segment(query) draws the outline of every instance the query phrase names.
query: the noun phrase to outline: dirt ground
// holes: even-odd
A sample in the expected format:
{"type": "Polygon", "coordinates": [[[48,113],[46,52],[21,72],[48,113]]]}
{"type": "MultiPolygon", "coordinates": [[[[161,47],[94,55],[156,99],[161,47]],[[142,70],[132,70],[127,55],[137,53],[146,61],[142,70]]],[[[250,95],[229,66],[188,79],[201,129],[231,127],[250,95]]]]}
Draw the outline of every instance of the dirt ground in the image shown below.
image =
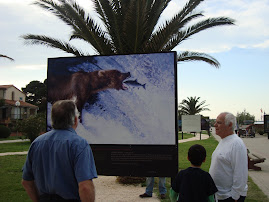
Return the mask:
{"type": "Polygon", "coordinates": [[[145,198],[143,199],[139,197],[139,195],[144,193],[145,191],[145,187],[141,187],[141,185],[123,185],[116,182],[116,177],[114,176],[98,176],[98,178],[93,180],[95,186],[96,196],[96,202],[158,202],[160,201],[155,194],[150,198],[145,198]]]}

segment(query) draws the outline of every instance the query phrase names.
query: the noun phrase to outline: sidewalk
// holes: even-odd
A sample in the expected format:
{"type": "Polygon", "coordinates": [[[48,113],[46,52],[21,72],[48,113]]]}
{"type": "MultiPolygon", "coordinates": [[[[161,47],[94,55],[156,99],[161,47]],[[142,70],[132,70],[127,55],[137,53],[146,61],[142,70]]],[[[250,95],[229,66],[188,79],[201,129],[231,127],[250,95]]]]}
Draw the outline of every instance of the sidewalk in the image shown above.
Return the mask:
{"type": "Polygon", "coordinates": [[[28,139],[19,139],[15,140],[6,140],[0,141],[0,145],[2,143],[11,143],[18,142],[22,142],[31,141],[28,139]]]}
{"type": "MultiPolygon", "coordinates": [[[[181,143],[191,141],[200,140],[200,133],[197,133],[196,136],[195,136],[191,138],[186,139],[182,139],[178,140],[178,143],[181,143]]],[[[201,134],[201,140],[208,139],[209,137],[209,135],[207,134],[201,134]]],[[[180,135],[179,135],[180,137],[182,136],[180,135]]]]}
{"type": "MultiPolygon", "coordinates": [[[[265,162],[256,165],[261,167],[262,170],[260,171],[249,170],[248,174],[252,179],[254,182],[263,192],[269,199],[269,140],[267,136],[268,135],[262,135],[256,134],[256,137],[252,138],[242,138],[247,148],[252,152],[266,158],[265,162]]],[[[220,137],[215,134],[215,130],[213,127],[212,133],[215,138],[219,141],[220,141],[220,137]]]]}
{"type": "Polygon", "coordinates": [[[255,164],[263,169],[260,171],[249,170],[249,175],[258,186],[267,196],[269,199],[269,140],[267,136],[268,135],[262,135],[256,134],[256,137],[252,138],[242,138],[247,148],[252,152],[258,155],[262,156],[266,158],[265,162],[257,164],[255,164]]]}
{"type": "MultiPolygon", "coordinates": [[[[191,141],[200,140],[200,137],[201,139],[202,140],[209,138],[210,137],[206,134],[202,134],[201,133],[201,138],[199,132],[198,134],[197,132],[196,136],[195,136],[191,138],[186,139],[178,140],[178,143],[181,143],[191,141]]],[[[10,152],[0,153],[0,156],[13,155],[23,155],[28,153],[28,151],[25,151],[21,152],[10,152]]],[[[8,140],[0,141],[0,145],[2,143],[7,143],[22,142],[31,141],[28,139],[19,139],[17,140],[8,140]]]]}

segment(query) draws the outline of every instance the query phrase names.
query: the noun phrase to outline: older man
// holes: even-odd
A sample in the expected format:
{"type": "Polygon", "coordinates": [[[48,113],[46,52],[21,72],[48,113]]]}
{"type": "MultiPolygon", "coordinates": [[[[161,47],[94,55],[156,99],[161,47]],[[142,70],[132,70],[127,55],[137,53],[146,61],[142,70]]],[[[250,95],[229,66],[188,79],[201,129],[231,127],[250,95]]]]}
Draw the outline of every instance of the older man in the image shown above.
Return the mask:
{"type": "Polygon", "coordinates": [[[78,124],[78,113],[74,102],[67,100],[62,100],[55,103],[52,108],[51,117],[53,130],[45,134],[40,136],[31,144],[24,167],[23,168],[22,184],[30,198],[34,201],[46,202],[49,201],[84,201],[90,202],[95,200],[95,193],[94,186],[92,179],[97,177],[95,163],[91,149],[87,141],[76,134],[75,130],[78,124]]]}
{"type": "Polygon", "coordinates": [[[223,112],[218,116],[215,124],[216,134],[222,138],[212,155],[211,164],[209,172],[211,175],[218,189],[216,196],[219,202],[223,201],[228,202],[233,201],[237,201],[239,202],[244,201],[247,193],[248,166],[247,154],[247,150],[242,140],[234,133],[234,129],[236,125],[236,119],[234,115],[227,112],[223,112]]]}

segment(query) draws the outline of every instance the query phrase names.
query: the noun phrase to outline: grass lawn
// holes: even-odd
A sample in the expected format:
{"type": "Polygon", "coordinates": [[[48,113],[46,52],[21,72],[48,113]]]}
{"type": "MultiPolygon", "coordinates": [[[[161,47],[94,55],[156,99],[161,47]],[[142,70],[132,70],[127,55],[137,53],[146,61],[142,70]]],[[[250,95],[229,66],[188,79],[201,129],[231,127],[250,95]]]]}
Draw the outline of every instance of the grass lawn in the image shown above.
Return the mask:
{"type": "Polygon", "coordinates": [[[191,165],[187,159],[187,155],[189,147],[195,144],[200,144],[204,146],[207,152],[207,157],[205,163],[203,163],[201,168],[206,171],[208,171],[210,166],[211,158],[211,156],[218,143],[214,138],[215,137],[210,137],[210,138],[203,140],[199,140],[186,142],[184,143],[180,143],[178,147],[179,166],[179,170],[184,169],[185,169],[191,165]]]}
{"type": "MultiPolygon", "coordinates": [[[[0,156],[0,174],[1,184],[0,182],[1,197],[0,201],[11,201],[13,202],[22,201],[24,202],[31,201],[28,197],[21,184],[22,171],[22,167],[26,158],[26,155],[18,155],[14,156],[0,156]]],[[[202,169],[208,172],[211,160],[211,156],[214,150],[218,143],[213,137],[208,138],[210,139],[202,140],[192,141],[179,144],[179,170],[187,168],[190,165],[187,159],[187,152],[190,146],[194,144],[201,144],[206,148],[207,152],[207,159],[205,163],[202,164],[202,169]]],[[[248,183],[249,188],[246,200],[246,202],[269,202],[269,200],[252,180],[253,179],[249,178],[248,183]]],[[[21,143],[6,143],[0,144],[0,152],[8,152],[23,151],[27,151],[30,145],[30,142],[23,142],[21,143]]],[[[158,189],[158,183],[157,185],[158,177],[155,184],[154,191],[159,196],[158,189]]],[[[170,178],[166,178],[167,180],[166,186],[168,191],[170,188],[170,178]]],[[[167,199],[160,201],[165,202],[170,202],[169,196],[167,199]]]]}
{"type": "Polygon", "coordinates": [[[1,184],[0,182],[1,197],[0,201],[6,201],[17,202],[19,201],[24,202],[31,201],[30,199],[23,188],[21,184],[22,174],[22,167],[26,158],[26,155],[18,155],[14,156],[1,156],[0,159],[0,174],[1,184]]]}
{"type": "Polygon", "coordinates": [[[31,144],[30,141],[27,141],[25,142],[8,143],[1,143],[0,146],[0,153],[9,152],[15,152],[28,151],[30,144],[31,144]]]}

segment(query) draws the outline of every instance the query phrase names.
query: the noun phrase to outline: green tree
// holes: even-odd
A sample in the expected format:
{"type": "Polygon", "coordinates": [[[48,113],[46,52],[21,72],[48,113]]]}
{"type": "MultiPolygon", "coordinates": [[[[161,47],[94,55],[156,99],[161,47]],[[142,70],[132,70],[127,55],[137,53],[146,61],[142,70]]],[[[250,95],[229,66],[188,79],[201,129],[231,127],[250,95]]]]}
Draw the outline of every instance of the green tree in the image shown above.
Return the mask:
{"type": "Polygon", "coordinates": [[[22,90],[25,94],[26,92],[26,102],[30,103],[39,107],[39,112],[41,111],[45,111],[46,109],[46,102],[47,90],[46,79],[43,83],[39,81],[35,80],[33,81],[32,81],[28,84],[27,84],[25,88],[22,88],[22,90]]]}
{"type": "Polygon", "coordinates": [[[14,59],[5,55],[0,54],[0,57],[6,58],[12,61],[14,61],[14,59]]]}
{"type": "MultiPolygon", "coordinates": [[[[189,0],[181,10],[180,10],[170,19],[161,24],[157,24],[161,19],[161,15],[168,5],[171,0],[100,0],[93,0],[94,6],[94,12],[98,13],[99,22],[89,14],[73,0],[58,0],[57,2],[52,0],[37,0],[34,4],[52,13],[70,27],[72,31],[69,40],[70,42],[76,39],[84,41],[89,47],[94,49],[97,54],[105,55],[112,54],[125,54],[170,51],[187,39],[201,31],[211,28],[224,25],[234,25],[234,20],[227,17],[220,17],[203,19],[195,23],[193,21],[204,16],[202,12],[196,12],[195,9],[204,0],[189,0]]],[[[29,34],[22,36],[28,44],[39,44],[58,49],[76,56],[87,56],[91,54],[82,51],[70,43],[66,41],[43,35],[38,35],[29,34]]],[[[220,65],[216,59],[207,54],[203,53],[186,51],[178,53],[178,61],[204,61],[216,67],[220,65]]]]}
{"type": "Polygon", "coordinates": [[[237,122],[240,124],[244,124],[245,121],[246,123],[246,121],[250,123],[252,122],[252,124],[255,120],[255,116],[250,114],[250,113],[245,110],[242,112],[237,112],[236,119],[237,117],[237,122]]]}
{"type": "Polygon", "coordinates": [[[209,105],[205,105],[205,100],[200,102],[200,97],[187,97],[187,99],[183,99],[183,100],[179,105],[179,112],[180,114],[189,115],[194,115],[199,113],[203,111],[211,111],[207,108],[205,108],[209,105]]]}

